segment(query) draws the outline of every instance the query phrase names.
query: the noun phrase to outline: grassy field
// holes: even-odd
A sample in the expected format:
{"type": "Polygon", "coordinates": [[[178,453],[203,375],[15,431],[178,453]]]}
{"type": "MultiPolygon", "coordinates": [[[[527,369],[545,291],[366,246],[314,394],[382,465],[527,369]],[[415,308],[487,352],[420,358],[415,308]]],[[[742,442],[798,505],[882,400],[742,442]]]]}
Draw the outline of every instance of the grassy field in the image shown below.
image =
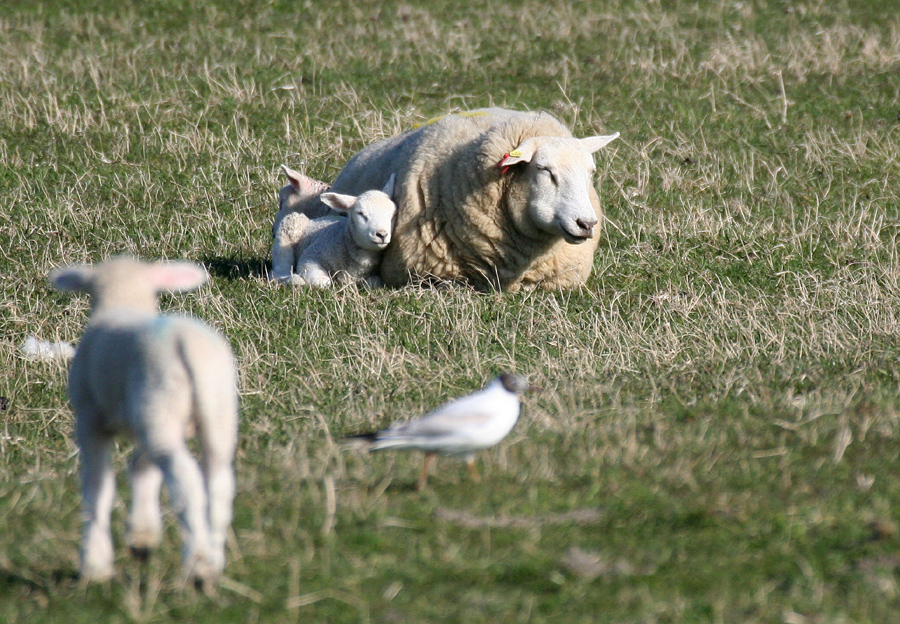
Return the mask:
{"type": "Polygon", "coordinates": [[[900,12],[893,1],[578,1],[557,8],[535,0],[464,2],[205,2],[13,1],[0,4],[0,392],[0,614],[2,622],[525,622],[608,623],[781,622],[793,624],[895,622],[900,612],[900,108],[900,12]],[[438,114],[488,105],[550,111],[581,135],[621,131],[622,137],[599,154],[597,183],[608,217],[589,283],[572,293],[477,293],[461,286],[444,289],[290,291],[265,280],[281,162],[327,181],[364,145],[438,114]],[[237,495],[226,582],[214,599],[180,589],[177,532],[168,514],[168,540],[145,567],[129,560],[123,544],[125,479],[114,515],[119,558],[114,583],[84,588],[75,579],[80,524],[77,467],[64,364],[27,361],[17,350],[27,335],[76,342],[87,318],[87,298],[51,291],[45,275],[61,263],[93,261],[120,252],[203,262],[213,277],[199,292],[163,298],[163,309],[194,313],[226,333],[241,360],[242,406],[237,495]],[[446,398],[473,390],[503,369],[525,373],[548,391],[526,400],[522,418],[506,442],[478,457],[485,483],[475,488],[460,464],[442,459],[426,493],[413,491],[420,457],[343,450],[339,436],[425,411],[446,398]]]}

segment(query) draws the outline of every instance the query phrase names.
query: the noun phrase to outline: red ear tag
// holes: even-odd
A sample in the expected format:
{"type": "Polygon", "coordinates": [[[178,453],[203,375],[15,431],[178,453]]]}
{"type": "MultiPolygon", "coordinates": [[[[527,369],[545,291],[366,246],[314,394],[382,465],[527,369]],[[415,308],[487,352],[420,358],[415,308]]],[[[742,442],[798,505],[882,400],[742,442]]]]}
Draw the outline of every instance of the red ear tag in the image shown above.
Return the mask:
{"type": "Polygon", "coordinates": [[[506,165],[504,164],[507,159],[510,155],[509,152],[506,152],[496,166],[495,168],[499,169],[501,176],[505,174],[509,169],[511,165],[506,165]]]}
{"type": "Polygon", "coordinates": [[[515,149],[510,152],[505,153],[499,162],[496,166],[496,168],[500,169],[500,176],[504,175],[509,169],[513,165],[505,163],[510,157],[517,158],[521,158],[523,155],[521,151],[517,149],[515,149]]]}

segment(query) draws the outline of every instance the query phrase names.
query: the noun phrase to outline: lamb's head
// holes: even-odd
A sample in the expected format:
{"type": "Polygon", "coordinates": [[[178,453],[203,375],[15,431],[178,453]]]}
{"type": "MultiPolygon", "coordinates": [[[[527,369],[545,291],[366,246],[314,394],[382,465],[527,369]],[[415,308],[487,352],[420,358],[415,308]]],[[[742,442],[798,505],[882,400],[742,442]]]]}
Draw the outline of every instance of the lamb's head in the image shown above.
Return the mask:
{"type": "Polygon", "coordinates": [[[120,256],[101,264],[71,266],[58,269],[50,273],[50,280],[54,287],[60,290],[89,292],[93,312],[106,308],[126,308],[148,312],[156,312],[158,292],[178,292],[193,289],[204,283],[209,278],[204,268],[194,263],[186,262],[168,262],[146,263],[127,256],[120,256]]]}
{"type": "Polygon", "coordinates": [[[279,211],[292,211],[297,210],[301,202],[328,190],[329,185],[325,183],[306,176],[290,168],[285,165],[281,165],[281,169],[287,179],[288,183],[280,189],[279,196],[279,211]]]}
{"type": "Polygon", "coordinates": [[[520,163],[524,163],[518,183],[526,187],[526,214],[537,228],[548,233],[560,235],[569,243],[581,243],[593,237],[598,219],[590,200],[589,192],[595,170],[592,154],[619,136],[619,132],[606,136],[597,136],[579,139],[559,137],[534,137],[526,140],[502,159],[498,165],[502,170],[520,163]]]}
{"type": "Polygon", "coordinates": [[[321,200],[334,210],[348,213],[349,221],[348,227],[354,242],[361,249],[372,251],[382,250],[390,243],[396,212],[396,205],[392,199],[394,184],[396,175],[392,174],[382,191],[368,190],[357,197],[329,192],[321,194],[321,200]]]}

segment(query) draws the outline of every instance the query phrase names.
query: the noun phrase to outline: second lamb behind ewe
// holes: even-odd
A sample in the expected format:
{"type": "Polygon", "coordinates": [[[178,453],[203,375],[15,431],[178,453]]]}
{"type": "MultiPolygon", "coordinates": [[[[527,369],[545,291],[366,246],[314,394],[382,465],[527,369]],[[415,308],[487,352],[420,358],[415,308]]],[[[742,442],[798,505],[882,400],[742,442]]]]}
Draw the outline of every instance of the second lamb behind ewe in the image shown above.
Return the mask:
{"type": "Polygon", "coordinates": [[[133,499],[126,537],[134,555],[144,557],[160,543],[163,531],[159,496],[164,480],[182,529],[185,574],[208,590],[224,569],[226,534],[231,523],[235,485],[233,467],[238,427],[237,375],[232,350],[224,338],[204,323],[190,317],[159,315],[156,298],[160,291],[176,292],[195,288],[207,280],[206,270],[194,263],[145,263],[123,256],[100,265],[67,267],[53,272],[50,278],[56,288],[90,293],[92,314],[74,357],[69,377],[69,392],[75,415],[75,433],[80,456],[85,523],[79,572],[84,581],[106,580],[113,575],[114,547],[109,527],[115,492],[115,478],[110,459],[115,436],[124,434],[137,442],[130,466],[133,499]],[[196,430],[199,434],[203,462],[198,466],[185,441],[196,430]]]}
{"type": "Polygon", "coordinates": [[[275,235],[281,222],[289,213],[303,213],[311,219],[315,219],[330,213],[329,208],[319,200],[320,194],[329,190],[330,186],[326,183],[314,179],[304,175],[282,164],[281,169],[286,178],[288,183],[279,190],[279,209],[274,221],[272,232],[275,235]]]}
{"type": "Polygon", "coordinates": [[[375,275],[383,251],[390,242],[397,205],[392,200],[395,176],[391,175],[382,191],[370,190],[356,196],[327,192],[321,194],[320,199],[333,210],[347,213],[347,218],[329,215],[312,220],[302,213],[290,213],[283,218],[276,231],[272,254],[273,279],[299,286],[326,287],[334,283],[348,283],[364,281],[373,286],[380,286],[381,282],[375,275]]]}

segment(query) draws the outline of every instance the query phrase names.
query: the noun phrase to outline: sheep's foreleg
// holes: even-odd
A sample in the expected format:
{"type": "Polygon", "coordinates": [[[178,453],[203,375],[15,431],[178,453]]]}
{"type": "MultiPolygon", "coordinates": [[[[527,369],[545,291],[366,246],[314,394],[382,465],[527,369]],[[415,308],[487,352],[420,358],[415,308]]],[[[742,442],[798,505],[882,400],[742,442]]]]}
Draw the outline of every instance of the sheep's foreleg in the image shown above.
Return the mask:
{"type": "Polygon", "coordinates": [[[318,262],[308,261],[299,261],[297,268],[297,273],[306,285],[316,288],[326,288],[332,285],[332,279],[328,272],[318,262]]]}

